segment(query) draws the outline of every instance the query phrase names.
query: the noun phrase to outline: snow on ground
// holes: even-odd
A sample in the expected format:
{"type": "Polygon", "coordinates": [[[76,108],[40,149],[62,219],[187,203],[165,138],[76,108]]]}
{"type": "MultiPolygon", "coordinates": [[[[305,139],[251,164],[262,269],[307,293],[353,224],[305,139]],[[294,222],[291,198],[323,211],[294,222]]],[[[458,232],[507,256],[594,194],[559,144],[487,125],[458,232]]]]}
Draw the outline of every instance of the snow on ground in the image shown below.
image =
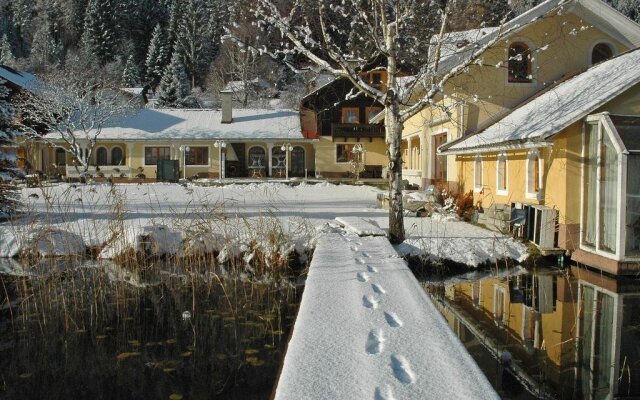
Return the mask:
{"type": "MultiPolygon", "coordinates": [[[[154,251],[175,251],[175,240],[183,240],[193,247],[206,249],[215,248],[227,255],[237,254],[246,249],[247,243],[256,242],[268,252],[288,250],[293,246],[301,255],[306,247],[312,246],[318,231],[324,226],[336,224],[335,218],[358,218],[388,231],[388,211],[376,208],[377,189],[365,186],[337,185],[325,183],[290,186],[280,183],[230,184],[223,187],[207,187],[160,183],[148,184],[98,185],[62,184],[41,188],[21,189],[27,215],[19,220],[0,224],[0,257],[13,257],[25,246],[34,246],[33,231],[44,226],[52,232],[68,232],[68,238],[80,237],[86,246],[102,246],[112,243],[102,256],[111,257],[124,243],[137,247],[139,233],[157,232],[159,226],[165,226],[161,230],[171,237],[157,241],[156,246],[167,246],[154,251]],[[175,232],[181,233],[181,239],[176,239],[175,232]]],[[[526,254],[526,247],[513,239],[466,223],[436,216],[429,218],[405,217],[407,241],[397,249],[403,254],[420,255],[427,251],[432,257],[446,258],[473,266],[484,262],[507,257],[522,259],[526,254]]],[[[56,233],[56,238],[46,241],[56,243],[56,251],[66,248],[54,240],[62,234],[56,233]]],[[[70,250],[78,251],[80,244],[66,245],[70,250]]]]}
{"type": "Polygon", "coordinates": [[[326,233],[320,237],[309,271],[299,311],[288,347],[281,376],[276,391],[276,399],[492,399],[499,398],[483,373],[450,328],[402,259],[397,254],[384,237],[357,237],[335,233],[326,233]]]}

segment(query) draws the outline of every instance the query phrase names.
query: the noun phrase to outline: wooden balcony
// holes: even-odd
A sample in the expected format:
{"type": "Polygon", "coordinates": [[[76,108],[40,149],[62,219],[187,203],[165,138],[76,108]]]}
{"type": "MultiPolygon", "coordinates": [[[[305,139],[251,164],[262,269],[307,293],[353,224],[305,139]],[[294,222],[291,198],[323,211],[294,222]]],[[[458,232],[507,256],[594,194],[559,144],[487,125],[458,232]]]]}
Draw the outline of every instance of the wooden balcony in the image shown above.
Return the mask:
{"type": "Polygon", "coordinates": [[[383,125],[371,124],[351,124],[333,123],[331,127],[332,138],[339,137],[374,138],[385,138],[385,130],[383,125]]]}

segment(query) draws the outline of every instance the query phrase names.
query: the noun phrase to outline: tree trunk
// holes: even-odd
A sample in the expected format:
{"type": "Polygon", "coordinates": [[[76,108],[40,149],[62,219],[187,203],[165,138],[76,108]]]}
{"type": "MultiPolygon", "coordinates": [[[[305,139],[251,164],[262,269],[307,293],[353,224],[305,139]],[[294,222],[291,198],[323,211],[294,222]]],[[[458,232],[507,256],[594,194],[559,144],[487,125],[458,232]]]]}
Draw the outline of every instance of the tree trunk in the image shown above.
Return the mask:
{"type": "Polygon", "coordinates": [[[396,244],[402,243],[405,239],[403,212],[402,187],[402,163],[401,142],[403,126],[399,119],[399,106],[396,100],[393,104],[389,104],[386,109],[385,125],[387,146],[388,150],[389,168],[389,236],[391,243],[396,244]]]}

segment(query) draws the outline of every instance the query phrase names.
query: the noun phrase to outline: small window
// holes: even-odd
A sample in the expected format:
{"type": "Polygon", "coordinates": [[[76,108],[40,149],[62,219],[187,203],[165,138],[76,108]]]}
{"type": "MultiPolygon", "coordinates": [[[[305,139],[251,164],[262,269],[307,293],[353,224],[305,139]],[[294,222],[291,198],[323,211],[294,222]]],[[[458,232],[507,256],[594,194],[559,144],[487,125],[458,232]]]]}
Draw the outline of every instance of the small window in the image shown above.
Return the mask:
{"type": "Polygon", "coordinates": [[[382,83],[382,73],[380,72],[372,72],[370,75],[370,84],[373,86],[380,86],[382,83]]]}
{"type": "Polygon", "coordinates": [[[254,146],[249,149],[249,168],[261,168],[265,166],[265,159],[266,153],[264,148],[258,146],[254,146]]]}
{"type": "Polygon", "coordinates": [[[366,115],[367,119],[366,123],[369,124],[372,118],[373,118],[380,113],[383,109],[382,107],[366,107],[366,115]]]}
{"type": "Polygon", "coordinates": [[[122,148],[118,147],[114,147],[111,151],[111,165],[123,165],[124,157],[122,148]]]}
{"type": "Polygon", "coordinates": [[[541,189],[542,185],[542,181],[541,168],[542,160],[538,151],[539,150],[534,150],[529,153],[527,160],[527,193],[529,198],[537,197],[541,189]]]}
{"type": "Polygon", "coordinates": [[[342,123],[349,124],[358,124],[359,122],[359,108],[355,107],[346,107],[342,109],[342,123]]]}
{"type": "Polygon", "coordinates": [[[55,154],[56,165],[59,166],[65,166],[66,164],[66,152],[65,150],[61,148],[57,148],[55,154]]]}
{"type": "Polygon", "coordinates": [[[507,163],[507,159],[506,154],[500,154],[497,159],[497,189],[498,193],[503,195],[507,193],[508,175],[507,163]]]}
{"type": "Polygon", "coordinates": [[[596,64],[609,59],[613,57],[613,52],[612,47],[605,43],[599,43],[593,48],[591,56],[591,63],[596,64]]]}
{"type": "Polygon", "coordinates": [[[442,134],[438,134],[433,136],[433,150],[432,152],[433,156],[434,174],[433,179],[439,182],[447,182],[447,157],[443,155],[439,155],[437,152],[438,148],[447,142],[447,132],[442,134]]]}
{"type": "Polygon", "coordinates": [[[103,166],[108,165],[108,159],[107,161],[108,154],[106,149],[107,148],[101,147],[97,149],[96,154],[96,162],[98,166],[103,166]]]}
{"type": "Polygon", "coordinates": [[[186,152],[186,165],[209,165],[209,148],[205,146],[201,146],[199,147],[190,147],[189,151],[186,152]]]}
{"type": "Polygon", "coordinates": [[[170,146],[162,147],[145,147],[145,165],[150,166],[155,166],[159,160],[170,160],[170,146]]]}
{"type": "Polygon", "coordinates": [[[531,61],[531,53],[529,48],[525,43],[519,42],[511,44],[508,50],[508,82],[519,83],[528,83],[532,82],[531,61]]]}
{"type": "Polygon", "coordinates": [[[353,152],[354,144],[336,144],[336,163],[347,163],[355,159],[355,155],[353,152]]]}
{"type": "Polygon", "coordinates": [[[482,160],[480,156],[477,156],[474,162],[474,187],[475,191],[479,191],[482,189],[483,185],[483,181],[482,160]]]}

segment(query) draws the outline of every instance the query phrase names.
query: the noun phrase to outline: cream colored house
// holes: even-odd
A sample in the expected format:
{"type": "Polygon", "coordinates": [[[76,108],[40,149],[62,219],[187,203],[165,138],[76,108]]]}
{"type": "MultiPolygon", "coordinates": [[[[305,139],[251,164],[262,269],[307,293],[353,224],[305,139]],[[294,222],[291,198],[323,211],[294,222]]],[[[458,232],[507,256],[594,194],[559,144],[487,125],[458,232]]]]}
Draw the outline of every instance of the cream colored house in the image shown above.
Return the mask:
{"type": "MultiPolygon", "coordinates": [[[[303,177],[315,169],[315,158],[312,140],[304,137],[301,130],[299,112],[290,110],[241,109],[231,110],[229,101],[225,110],[177,109],[140,109],[103,127],[98,137],[90,158],[90,173],[113,177],[155,179],[157,175],[157,163],[161,160],[179,160],[180,177],[268,178],[303,177]]],[[[78,177],[72,156],[61,147],[67,146],[55,132],[45,136],[45,141],[52,142],[57,146],[41,145],[40,150],[35,152],[33,166],[45,173],[55,168],[68,177],[78,177]]],[[[87,151],[90,142],[80,140],[79,144],[87,151]]]]}

